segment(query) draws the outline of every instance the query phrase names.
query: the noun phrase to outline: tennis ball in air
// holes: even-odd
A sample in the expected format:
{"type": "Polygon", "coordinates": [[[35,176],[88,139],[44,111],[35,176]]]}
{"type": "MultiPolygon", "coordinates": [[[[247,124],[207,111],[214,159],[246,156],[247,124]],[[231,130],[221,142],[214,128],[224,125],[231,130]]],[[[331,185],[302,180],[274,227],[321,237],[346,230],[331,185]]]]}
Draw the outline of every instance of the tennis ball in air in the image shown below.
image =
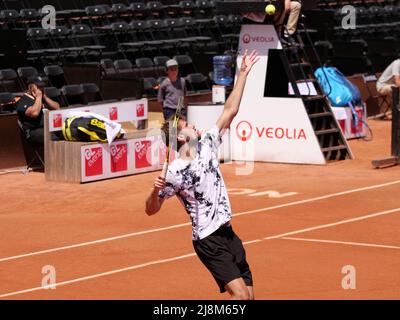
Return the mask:
{"type": "Polygon", "coordinates": [[[266,14],[270,15],[274,15],[276,10],[275,6],[271,4],[270,4],[266,6],[265,9],[266,14]]]}

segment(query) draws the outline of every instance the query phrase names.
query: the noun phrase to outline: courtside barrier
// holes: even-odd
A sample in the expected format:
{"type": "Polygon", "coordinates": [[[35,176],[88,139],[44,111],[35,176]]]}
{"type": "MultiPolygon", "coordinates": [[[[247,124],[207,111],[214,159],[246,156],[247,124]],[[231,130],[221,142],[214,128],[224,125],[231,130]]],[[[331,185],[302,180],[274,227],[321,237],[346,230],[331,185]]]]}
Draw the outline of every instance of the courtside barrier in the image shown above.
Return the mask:
{"type": "Polygon", "coordinates": [[[61,131],[63,122],[71,111],[83,111],[96,113],[122,124],[134,121],[146,120],[148,112],[148,99],[141,99],[132,101],[121,102],[49,111],[45,110],[45,172],[46,180],[65,182],[82,183],[152,171],[161,169],[165,156],[165,146],[162,141],[159,130],[147,129],[127,132],[123,139],[119,139],[110,144],[98,142],[52,141],[52,132],[61,131]]]}

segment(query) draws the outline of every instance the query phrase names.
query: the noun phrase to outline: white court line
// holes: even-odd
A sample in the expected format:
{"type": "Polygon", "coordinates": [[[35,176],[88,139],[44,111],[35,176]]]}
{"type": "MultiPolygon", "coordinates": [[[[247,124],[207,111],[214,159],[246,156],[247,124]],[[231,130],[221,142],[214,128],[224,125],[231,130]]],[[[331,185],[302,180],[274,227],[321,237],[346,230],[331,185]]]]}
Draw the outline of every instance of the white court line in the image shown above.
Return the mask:
{"type": "Polygon", "coordinates": [[[318,226],[302,229],[274,236],[265,237],[264,240],[269,240],[277,238],[281,238],[292,235],[307,232],[325,228],[335,226],[352,222],[359,221],[379,216],[386,215],[391,213],[398,212],[400,211],[400,208],[395,208],[397,209],[393,209],[379,212],[355,218],[343,220],[334,223],[326,224],[318,226]]]}
{"type": "MultiPolygon", "coordinates": [[[[184,224],[179,224],[161,228],[153,229],[137,232],[96,240],[65,246],[49,249],[23,254],[1,258],[0,257],[0,262],[8,261],[26,257],[64,250],[86,246],[92,245],[105,242],[141,235],[150,233],[163,231],[182,227],[191,225],[189,223],[182,223],[184,224]]],[[[246,211],[234,214],[234,216],[239,216],[268,211],[307,203],[326,199],[358,192],[399,184],[400,180],[396,180],[391,182],[359,188],[312,198],[269,207],[262,208],[254,210],[246,211]]]]}
{"type": "MultiPolygon", "coordinates": [[[[184,255],[166,259],[154,261],[147,263],[142,264],[114,270],[102,273],[92,275],[75,279],[53,284],[50,285],[57,287],[69,284],[83,281],[92,279],[123,272],[141,268],[153,265],[158,264],[174,261],[194,256],[197,254],[192,253],[190,254],[184,255]]],[[[24,290],[13,292],[8,293],[0,295],[0,298],[2,298],[20,294],[32,292],[45,289],[44,287],[37,287],[24,290]]]]}
{"type": "Polygon", "coordinates": [[[288,237],[284,237],[280,239],[299,241],[313,242],[324,243],[340,244],[357,246],[372,247],[380,248],[395,249],[400,250],[400,246],[383,245],[377,244],[364,243],[354,242],[339,241],[333,240],[312,239],[308,238],[298,238],[288,237]]]}
{"type": "MultiPolygon", "coordinates": [[[[188,254],[179,256],[166,259],[153,261],[146,263],[132,266],[92,275],[74,279],[58,283],[51,284],[56,287],[64,285],[83,281],[100,277],[132,270],[158,264],[179,260],[190,257],[195,256],[195,253],[188,254]]],[[[345,223],[349,223],[355,221],[366,219],[382,215],[400,211],[400,208],[396,208],[398,209],[389,210],[368,215],[364,216],[354,219],[343,220],[335,223],[327,224],[322,225],[296,231],[275,236],[265,237],[264,240],[269,240],[281,238],[288,234],[294,234],[304,232],[303,230],[318,229],[326,228],[345,223]]],[[[44,287],[37,287],[3,294],[0,295],[1,299],[2,298],[30,292],[37,291],[44,289],[44,287]]],[[[243,244],[257,243],[263,241],[259,239],[248,241],[243,244]]]]}

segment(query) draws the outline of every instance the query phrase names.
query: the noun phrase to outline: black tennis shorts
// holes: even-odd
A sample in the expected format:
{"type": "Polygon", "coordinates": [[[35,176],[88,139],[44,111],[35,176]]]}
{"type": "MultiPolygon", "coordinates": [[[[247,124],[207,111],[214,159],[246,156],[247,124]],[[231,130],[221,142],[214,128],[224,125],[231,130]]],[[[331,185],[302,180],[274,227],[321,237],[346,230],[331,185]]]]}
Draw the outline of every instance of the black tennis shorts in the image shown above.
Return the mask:
{"type": "Polygon", "coordinates": [[[248,264],[246,260],[246,254],[241,240],[234,232],[231,226],[223,226],[204,239],[193,241],[194,248],[198,256],[202,262],[212,274],[218,285],[221,293],[226,292],[225,285],[235,279],[242,277],[247,286],[253,286],[252,275],[248,264]]]}

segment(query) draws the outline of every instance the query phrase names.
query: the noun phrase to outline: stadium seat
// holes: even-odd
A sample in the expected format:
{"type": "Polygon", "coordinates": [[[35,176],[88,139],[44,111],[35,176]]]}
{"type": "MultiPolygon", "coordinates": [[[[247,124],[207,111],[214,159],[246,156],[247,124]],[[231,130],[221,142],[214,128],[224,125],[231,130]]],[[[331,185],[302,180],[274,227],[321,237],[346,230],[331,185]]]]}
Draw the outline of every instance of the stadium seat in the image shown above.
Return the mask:
{"type": "Polygon", "coordinates": [[[369,95],[368,99],[365,101],[367,106],[367,110],[369,110],[369,112],[374,111],[374,114],[383,114],[385,117],[387,112],[391,110],[391,98],[387,96],[381,95],[377,90],[376,84],[378,77],[376,73],[372,73],[363,75],[363,80],[369,95]]]}
{"type": "Polygon", "coordinates": [[[106,75],[114,74],[118,71],[115,69],[114,62],[110,59],[101,59],[100,63],[101,69],[102,67],[102,72],[106,75]]]}
{"type": "Polygon", "coordinates": [[[63,107],[67,106],[67,103],[63,97],[60,90],[54,87],[44,87],[44,93],[51,99],[59,103],[61,107],[63,107]]]}
{"type": "Polygon", "coordinates": [[[208,82],[208,78],[202,74],[200,73],[190,73],[186,78],[186,79],[188,83],[189,92],[206,92],[210,91],[210,86],[208,82]]]}
{"type": "Polygon", "coordinates": [[[197,9],[194,12],[194,16],[196,19],[200,19],[211,18],[213,15],[213,4],[211,1],[207,0],[198,0],[196,1],[196,5],[197,9]]]}
{"type": "Polygon", "coordinates": [[[151,58],[145,57],[143,58],[139,58],[135,60],[135,63],[138,68],[153,68],[154,66],[154,64],[151,58]]]}
{"type": "Polygon", "coordinates": [[[19,22],[26,28],[34,26],[39,24],[38,23],[40,18],[39,10],[38,12],[36,9],[21,9],[19,13],[20,17],[19,22]]]}
{"type": "Polygon", "coordinates": [[[134,2],[129,5],[129,9],[132,13],[133,17],[139,19],[143,19],[147,14],[147,9],[146,5],[142,2],[134,2]]]}
{"type": "Polygon", "coordinates": [[[162,10],[165,8],[163,4],[161,2],[157,1],[148,1],[146,5],[148,12],[149,15],[154,18],[159,18],[163,16],[162,14],[162,10]]]}
{"type": "Polygon", "coordinates": [[[15,23],[19,17],[20,17],[18,12],[15,10],[11,10],[1,10],[0,13],[0,20],[3,24],[3,28],[8,27],[16,27],[15,23]]]}
{"type": "Polygon", "coordinates": [[[112,12],[113,12],[119,16],[120,16],[127,13],[129,9],[125,4],[121,3],[114,3],[116,4],[112,4],[112,12]]]}
{"type": "Polygon", "coordinates": [[[25,89],[26,88],[27,88],[28,81],[39,77],[39,74],[36,68],[29,66],[27,67],[21,67],[17,68],[17,72],[19,77],[23,83],[25,89]]]}
{"type": "Polygon", "coordinates": [[[67,82],[64,73],[63,69],[60,66],[56,65],[50,65],[44,67],[44,72],[48,78],[49,82],[50,85],[56,87],[56,88],[60,88],[65,85],[66,85],[67,82]]]}
{"type": "Polygon", "coordinates": [[[66,85],[61,88],[61,91],[67,102],[69,106],[77,104],[81,104],[83,105],[87,103],[84,96],[84,92],[82,86],[77,84],[73,84],[75,85],[66,85]]]}
{"type": "Polygon", "coordinates": [[[0,89],[4,92],[20,92],[23,90],[23,86],[22,86],[17,74],[14,69],[4,69],[0,70],[0,81],[2,88],[0,89]]]}
{"type": "Polygon", "coordinates": [[[166,64],[167,63],[165,62],[172,58],[169,57],[167,56],[155,56],[153,59],[154,65],[156,66],[160,66],[165,67],[166,64]]]}
{"type": "Polygon", "coordinates": [[[84,83],[80,85],[82,87],[86,103],[96,102],[99,101],[103,101],[103,98],[99,88],[96,83],[84,83]]]}
{"type": "Polygon", "coordinates": [[[194,65],[191,57],[187,55],[177,55],[172,58],[174,59],[178,62],[180,73],[181,76],[184,77],[191,73],[196,73],[197,71],[194,65]]]}
{"type": "Polygon", "coordinates": [[[117,72],[121,73],[128,72],[132,72],[133,70],[133,66],[131,62],[129,60],[125,59],[114,60],[114,66],[117,71],[117,72]]]}
{"type": "Polygon", "coordinates": [[[180,7],[179,14],[182,16],[192,16],[196,7],[195,3],[193,1],[189,0],[184,0],[179,2],[179,9],[180,7]]]}
{"type": "Polygon", "coordinates": [[[85,57],[93,56],[93,57],[98,59],[102,57],[103,53],[106,48],[106,46],[101,45],[99,41],[88,25],[84,24],[77,24],[72,26],[71,31],[74,36],[73,40],[74,46],[81,47],[85,50],[85,57]]]}

